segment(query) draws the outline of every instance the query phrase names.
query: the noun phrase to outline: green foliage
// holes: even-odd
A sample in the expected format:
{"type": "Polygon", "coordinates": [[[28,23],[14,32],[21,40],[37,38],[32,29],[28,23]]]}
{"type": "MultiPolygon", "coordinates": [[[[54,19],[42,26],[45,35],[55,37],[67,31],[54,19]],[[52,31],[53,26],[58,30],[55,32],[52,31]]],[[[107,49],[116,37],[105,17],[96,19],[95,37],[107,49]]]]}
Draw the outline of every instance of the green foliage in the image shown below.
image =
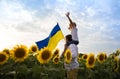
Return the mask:
{"type": "MultiPolygon", "coordinates": [[[[60,62],[58,64],[54,64],[52,61],[52,59],[49,63],[45,64],[40,64],[36,58],[36,56],[34,56],[30,55],[27,59],[22,62],[15,62],[14,60],[10,59],[4,64],[2,65],[0,65],[0,79],[66,79],[66,70],[64,68],[64,58],[60,59],[60,62]]],[[[103,63],[99,63],[96,59],[95,66],[94,68],[89,68],[89,70],[86,66],[86,60],[80,59],[79,64],[78,79],[120,79],[120,67],[116,73],[114,70],[115,62],[114,58],[114,54],[111,55],[113,56],[108,56],[108,57],[103,63]]],[[[119,67],[120,65],[120,58],[119,60],[119,67]]]]}

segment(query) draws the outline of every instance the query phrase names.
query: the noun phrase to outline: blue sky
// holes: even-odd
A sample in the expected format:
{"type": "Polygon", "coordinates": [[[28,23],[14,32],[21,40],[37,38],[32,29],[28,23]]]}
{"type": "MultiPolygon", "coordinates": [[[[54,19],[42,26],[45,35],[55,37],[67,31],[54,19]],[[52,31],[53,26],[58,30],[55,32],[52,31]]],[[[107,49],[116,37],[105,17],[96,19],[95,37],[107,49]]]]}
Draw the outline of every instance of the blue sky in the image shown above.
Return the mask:
{"type": "MultiPolygon", "coordinates": [[[[24,44],[29,46],[33,44],[37,41],[41,40],[48,36],[53,27],[55,26],[58,21],[64,35],[66,35],[70,33],[71,32],[67,29],[69,23],[65,15],[65,13],[69,11],[71,13],[70,18],[77,23],[79,39],[80,42],[78,46],[79,48],[79,52],[86,53],[91,53],[89,52],[97,53],[102,52],[111,53],[120,48],[120,1],[118,0],[0,0],[0,37],[1,35],[0,42],[0,51],[4,48],[15,46],[17,44],[24,44]]],[[[58,47],[62,50],[61,51],[63,50],[64,40],[63,40],[59,43],[58,47]]]]}

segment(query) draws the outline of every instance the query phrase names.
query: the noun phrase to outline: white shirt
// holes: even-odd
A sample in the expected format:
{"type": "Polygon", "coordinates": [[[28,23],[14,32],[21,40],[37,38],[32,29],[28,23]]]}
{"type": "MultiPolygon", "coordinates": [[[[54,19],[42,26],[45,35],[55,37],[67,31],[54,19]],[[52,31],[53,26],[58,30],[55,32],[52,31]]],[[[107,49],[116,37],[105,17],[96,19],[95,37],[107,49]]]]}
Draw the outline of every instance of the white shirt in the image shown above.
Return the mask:
{"type": "Polygon", "coordinates": [[[72,59],[70,63],[68,64],[65,63],[65,69],[70,70],[76,68],[80,67],[79,66],[79,64],[77,60],[78,53],[78,49],[77,45],[73,44],[70,44],[68,48],[69,48],[72,54],[72,59]]]}
{"type": "MultiPolygon", "coordinates": [[[[68,64],[65,63],[65,69],[70,70],[76,68],[80,67],[79,66],[78,59],[77,61],[78,53],[78,49],[77,45],[74,44],[70,44],[68,48],[69,48],[72,54],[72,59],[70,63],[68,64]]],[[[79,41],[77,32],[77,28],[75,27],[72,29],[71,30],[72,39],[76,41],[79,41]]]]}
{"type": "Polygon", "coordinates": [[[71,30],[72,39],[76,41],[79,41],[77,32],[77,28],[75,27],[72,29],[71,30]]]}
{"type": "Polygon", "coordinates": [[[74,58],[78,56],[78,49],[77,45],[73,44],[70,44],[68,48],[69,48],[72,54],[72,58],[74,58]]]}

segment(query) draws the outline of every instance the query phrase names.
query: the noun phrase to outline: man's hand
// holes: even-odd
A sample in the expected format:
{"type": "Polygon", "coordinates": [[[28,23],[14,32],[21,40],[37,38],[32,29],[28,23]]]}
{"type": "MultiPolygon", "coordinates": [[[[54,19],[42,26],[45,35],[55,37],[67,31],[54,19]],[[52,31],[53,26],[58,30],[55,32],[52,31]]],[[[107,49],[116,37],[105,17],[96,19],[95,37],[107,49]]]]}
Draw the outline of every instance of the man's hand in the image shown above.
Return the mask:
{"type": "Polygon", "coordinates": [[[62,55],[63,57],[68,47],[65,43],[64,48],[64,52],[63,50],[62,55]]]}

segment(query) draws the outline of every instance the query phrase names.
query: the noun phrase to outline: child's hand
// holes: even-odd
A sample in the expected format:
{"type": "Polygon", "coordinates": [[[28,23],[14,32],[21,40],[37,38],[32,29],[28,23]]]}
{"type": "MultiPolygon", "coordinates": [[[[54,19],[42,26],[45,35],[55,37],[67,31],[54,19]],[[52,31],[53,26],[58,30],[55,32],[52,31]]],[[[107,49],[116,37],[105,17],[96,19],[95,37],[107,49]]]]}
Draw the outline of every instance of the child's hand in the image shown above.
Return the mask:
{"type": "Polygon", "coordinates": [[[68,11],[66,15],[68,18],[70,14],[68,11]]]}

